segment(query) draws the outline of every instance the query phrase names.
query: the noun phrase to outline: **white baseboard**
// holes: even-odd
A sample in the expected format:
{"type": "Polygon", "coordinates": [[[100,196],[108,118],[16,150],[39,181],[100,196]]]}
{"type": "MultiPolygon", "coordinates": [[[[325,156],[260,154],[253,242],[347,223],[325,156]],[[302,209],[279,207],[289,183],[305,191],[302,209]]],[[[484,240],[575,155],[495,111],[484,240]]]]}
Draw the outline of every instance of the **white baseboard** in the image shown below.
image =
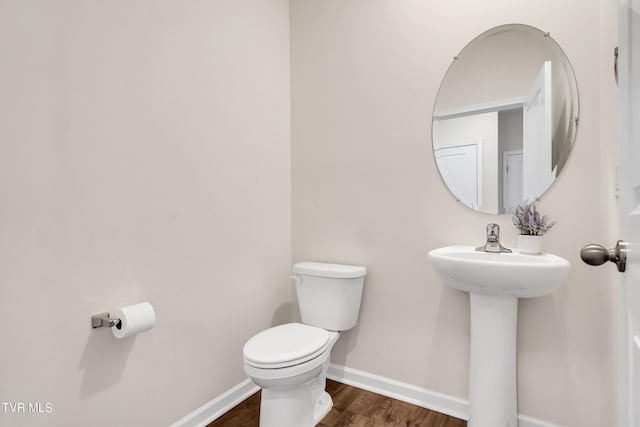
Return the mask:
{"type": "Polygon", "coordinates": [[[518,420],[518,427],[561,427],[561,426],[530,417],[521,415],[519,415],[518,420]]]}
{"type": "Polygon", "coordinates": [[[409,403],[442,413],[464,420],[468,420],[468,401],[412,385],[369,373],[338,365],[330,364],[327,375],[329,379],[409,403]]]}
{"type": "MultiPolygon", "coordinates": [[[[432,410],[465,420],[469,419],[469,406],[467,400],[451,396],[384,377],[335,364],[330,364],[327,375],[329,379],[432,410]]],[[[247,379],[174,423],[169,427],[204,427],[224,414],[259,390],[260,388],[247,379]]],[[[519,415],[518,419],[519,427],[559,427],[559,426],[526,416],[519,415]]]]}
{"type": "MultiPolygon", "coordinates": [[[[338,365],[330,364],[327,375],[329,379],[399,400],[465,420],[469,420],[469,409],[468,400],[451,396],[384,377],[338,365]]],[[[519,414],[518,421],[519,427],[559,427],[559,426],[519,414]]]]}
{"type": "Polygon", "coordinates": [[[171,425],[170,427],[204,427],[224,414],[259,390],[260,388],[250,380],[247,379],[222,394],[171,425]]]}

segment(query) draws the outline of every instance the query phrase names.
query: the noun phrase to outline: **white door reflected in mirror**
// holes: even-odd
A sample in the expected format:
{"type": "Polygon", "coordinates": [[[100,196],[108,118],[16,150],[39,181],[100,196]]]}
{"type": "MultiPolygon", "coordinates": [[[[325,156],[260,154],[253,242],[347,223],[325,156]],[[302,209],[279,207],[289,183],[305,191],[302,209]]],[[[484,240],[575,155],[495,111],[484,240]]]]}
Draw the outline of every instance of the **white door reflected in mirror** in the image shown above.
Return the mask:
{"type": "Polygon", "coordinates": [[[434,152],[441,175],[456,198],[466,205],[475,208],[479,207],[479,201],[481,197],[478,190],[481,186],[481,166],[478,154],[481,148],[481,140],[466,142],[462,142],[456,145],[444,146],[438,148],[434,148],[434,152]]]}

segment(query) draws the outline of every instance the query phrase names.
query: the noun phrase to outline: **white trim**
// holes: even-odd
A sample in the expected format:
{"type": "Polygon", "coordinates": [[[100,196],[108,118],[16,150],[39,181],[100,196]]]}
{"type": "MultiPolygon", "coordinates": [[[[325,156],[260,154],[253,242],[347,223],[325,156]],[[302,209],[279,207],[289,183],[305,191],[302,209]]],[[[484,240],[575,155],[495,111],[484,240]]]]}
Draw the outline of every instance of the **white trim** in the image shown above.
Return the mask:
{"type": "Polygon", "coordinates": [[[518,427],[562,427],[562,426],[555,424],[550,423],[537,419],[519,414],[518,419],[518,427]]]}
{"type": "Polygon", "coordinates": [[[444,110],[438,110],[434,111],[433,120],[445,120],[465,116],[485,113],[490,112],[516,110],[522,108],[526,97],[516,97],[512,98],[489,101],[472,105],[468,105],[444,110]]]}
{"type": "Polygon", "coordinates": [[[366,390],[425,408],[449,415],[464,420],[468,420],[468,400],[447,395],[373,374],[334,364],[330,364],[327,373],[327,378],[342,383],[366,390]]]}
{"type": "MultiPolygon", "coordinates": [[[[468,400],[448,395],[373,374],[334,364],[330,364],[328,369],[327,378],[342,383],[366,390],[405,402],[465,420],[469,420],[469,407],[468,400]]],[[[518,415],[519,427],[560,427],[557,425],[549,423],[528,416],[518,415]]]]}
{"type": "Polygon", "coordinates": [[[169,426],[172,427],[203,427],[220,417],[234,407],[261,389],[250,380],[247,379],[217,397],[169,426]]]}

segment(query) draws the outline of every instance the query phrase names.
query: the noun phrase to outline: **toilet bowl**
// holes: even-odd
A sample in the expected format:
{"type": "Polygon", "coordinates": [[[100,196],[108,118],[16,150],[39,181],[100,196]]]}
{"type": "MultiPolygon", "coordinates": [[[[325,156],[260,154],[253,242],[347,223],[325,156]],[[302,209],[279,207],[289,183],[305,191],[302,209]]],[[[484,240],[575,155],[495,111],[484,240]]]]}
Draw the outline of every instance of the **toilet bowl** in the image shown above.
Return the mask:
{"type": "Polygon", "coordinates": [[[260,427],[315,426],[328,412],[332,406],[331,397],[325,392],[326,376],[330,358],[330,351],[339,336],[339,332],[330,332],[323,329],[297,323],[292,323],[275,327],[259,333],[247,342],[244,349],[244,368],[246,373],[253,382],[262,388],[260,420],[260,427]]]}
{"type": "Polygon", "coordinates": [[[243,349],[244,370],[250,379],[262,389],[260,413],[260,427],[313,427],[330,411],[333,404],[332,399],[325,390],[331,349],[340,336],[340,331],[350,329],[356,324],[360,305],[365,272],[365,267],[306,262],[294,265],[297,295],[303,323],[292,323],[276,326],[261,332],[249,339],[243,349]]]}

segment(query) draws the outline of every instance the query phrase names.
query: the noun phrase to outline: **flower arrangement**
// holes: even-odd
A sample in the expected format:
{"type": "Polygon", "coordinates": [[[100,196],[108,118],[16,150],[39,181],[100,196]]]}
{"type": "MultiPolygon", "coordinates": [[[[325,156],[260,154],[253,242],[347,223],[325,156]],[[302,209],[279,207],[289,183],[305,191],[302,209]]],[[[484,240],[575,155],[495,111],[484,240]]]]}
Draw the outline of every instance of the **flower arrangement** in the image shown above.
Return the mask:
{"type": "Polygon", "coordinates": [[[534,202],[522,206],[518,206],[514,211],[512,219],[513,223],[520,232],[521,235],[525,235],[542,236],[556,224],[556,221],[550,221],[548,215],[541,215],[536,206],[534,202]]]}

